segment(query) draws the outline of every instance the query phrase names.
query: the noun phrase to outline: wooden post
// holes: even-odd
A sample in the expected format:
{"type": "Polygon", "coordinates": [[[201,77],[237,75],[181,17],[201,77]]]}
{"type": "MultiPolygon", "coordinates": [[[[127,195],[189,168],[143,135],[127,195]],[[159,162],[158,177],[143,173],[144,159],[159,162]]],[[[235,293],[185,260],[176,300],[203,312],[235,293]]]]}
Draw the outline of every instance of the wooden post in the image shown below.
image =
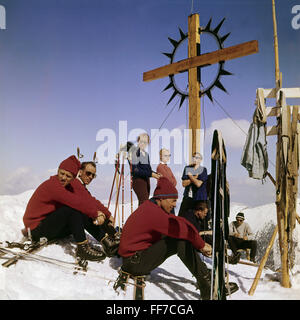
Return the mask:
{"type": "Polygon", "coordinates": [[[258,269],[253,283],[248,293],[249,295],[253,295],[256,288],[261,275],[263,269],[266,263],[272,247],[274,243],[278,230],[278,225],[277,225],[274,230],[269,244],[267,248],[264,256],[261,261],[260,265],[258,269]]]}
{"type": "MultiPolygon", "coordinates": [[[[189,148],[190,161],[194,152],[200,152],[200,137],[201,117],[200,94],[199,96],[200,86],[200,74],[198,74],[197,66],[193,68],[189,69],[188,73],[189,91],[189,126],[191,138],[189,139],[190,143],[190,150],[189,148]]],[[[188,57],[191,58],[200,55],[200,51],[199,14],[194,14],[188,17],[188,57]]]]}
{"type": "Polygon", "coordinates": [[[275,59],[275,71],[276,87],[281,87],[280,79],[279,62],[278,43],[277,26],[276,17],[275,0],[272,0],[272,7],[273,19],[274,37],[274,41],[275,59]]]}
{"type": "Polygon", "coordinates": [[[288,257],[288,245],[287,224],[287,220],[289,205],[289,198],[287,178],[286,161],[288,158],[288,153],[290,117],[290,108],[286,106],[284,93],[280,91],[282,84],[281,74],[279,70],[279,60],[278,45],[277,26],[276,17],[275,0],[272,0],[272,13],[273,17],[274,39],[275,63],[276,103],[276,107],[281,107],[281,114],[277,122],[277,142],[276,165],[276,193],[277,218],[279,238],[279,242],[281,257],[282,270],[281,285],[284,287],[290,287],[288,257]],[[281,171],[285,169],[285,174],[281,171]]]}

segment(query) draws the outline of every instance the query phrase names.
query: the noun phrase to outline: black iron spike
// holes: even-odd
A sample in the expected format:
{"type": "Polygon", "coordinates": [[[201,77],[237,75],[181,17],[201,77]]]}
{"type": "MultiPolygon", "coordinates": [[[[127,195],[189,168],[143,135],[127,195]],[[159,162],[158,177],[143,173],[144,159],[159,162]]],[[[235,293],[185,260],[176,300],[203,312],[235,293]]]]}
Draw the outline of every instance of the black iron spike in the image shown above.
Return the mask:
{"type": "Polygon", "coordinates": [[[166,56],[170,59],[172,59],[172,55],[173,57],[172,53],[167,53],[163,52],[162,54],[166,56]]]}
{"type": "Polygon", "coordinates": [[[213,31],[216,35],[217,34],[222,25],[225,20],[225,18],[222,19],[222,20],[218,25],[213,31]]]}
{"type": "Polygon", "coordinates": [[[179,108],[180,109],[187,96],[188,95],[182,95],[181,98],[179,108]]]}
{"type": "Polygon", "coordinates": [[[178,28],[180,33],[181,39],[182,40],[186,38],[186,34],[184,33],[180,27],[178,28]]]}
{"type": "Polygon", "coordinates": [[[222,45],[223,43],[231,33],[229,31],[229,33],[220,38],[220,41],[222,45]]]}
{"type": "Polygon", "coordinates": [[[220,70],[220,75],[234,75],[232,73],[223,69],[220,70]]]}
{"type": "Polygon", "coordinates": [[[172,82],[171,82],[163,89],[162,93],[163,92],[173,87],[174,87],[172,82]]]}
{"type": "Polygon", "coordinates": [[[210,100],[212,102],[213,102],[212,93],[211,95],[211,90],[208,90],[205,92],[207,96],[210,100]]]}
{"type": "Polygon", "coordinates": [[[220,89],[227,93],[227,91],[218,79],[215,83],[215,87],[216,86],[220,89]]]}
{"type": "Polygon", "coordinates": [[[167,105],[174,99],[178,92],[177,91],[176,89],[167,103],[167,105]]]}
{"type": "Polygon", "coordinates": [[[204,29],[205,30],[210,30],[212,19],[211,17],[209,21],[204,29]]]}
{"type": "Polygon", "coordinates": [[[168,38],[168,39],[174,47],[175,48],[178,46],[178,42],[175,40],[169,37],[168,38]]]}

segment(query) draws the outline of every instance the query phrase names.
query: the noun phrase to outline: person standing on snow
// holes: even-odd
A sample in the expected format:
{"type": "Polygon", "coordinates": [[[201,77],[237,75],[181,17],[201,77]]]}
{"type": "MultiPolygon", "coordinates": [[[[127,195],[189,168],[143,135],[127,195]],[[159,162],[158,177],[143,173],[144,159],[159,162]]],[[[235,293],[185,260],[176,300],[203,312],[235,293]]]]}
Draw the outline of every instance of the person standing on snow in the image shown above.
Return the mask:
{"type": "Polygon", "coordinates": [[[159,153],[160,155],[160,164],[158,164],[156,171],[158,173],[162,176],[166,178],[176,187],[177,183],[176,179],[172,171],[168,165],[166,164],[169,162],[171,155],[169,150],[164,148],[162,149],[161,149],[159,153]]]}
{"type": "Polygon", "coordinates": [[[200,201],[198,200],[206,201],[208,197],[207,194],[207,189],[206,185],[208,177],[206,168],[200,165],[202,158],[201,154],[198,152],[193,153],[193,162],[191,165],[185,166],[182,177],[182,185],[185,189],[184,190],[183,199],[179,211],[178,215],[180,216],[189,209],[192,209],[194,201],[200,201]]]}
{"type": "Polygon", "coordinates": [[[88,194],[82,194],[74,193],[74,189],[70,184],[75,178],[80,168],[80,163],[77,158],[73,155],[61,162],[58,169],[57,175],[52,176],[37,188],[31,197],[27,205],[23,219],[26,230],[30,229],[31,234],[33,241],[39,241],[40,238],[46,237],[48,241],[55,239],[63,238],[72,234],[77,244],[76,252],[76,256],[82,259],[91,260],[102,260],[106,257],[104,253],[90,247],[85,233],[85,229],[95,237],[97,236],[94,224],[102,225],[106,219],[110,218],[111,214],[108,209],[99,202],[88,194]]]}
{"type": "Polygon", "coordinates": [[[138,146],[136,147],[133,145],[131,146],[129,151],[130,155],[129,163],[131,163],[132,167],[132,186],[135,193],[138,199],[138,204],[139,206],[145,201],[149,199],[150,191],[150,178],[152,177],[156,179],[160,179],[161,175],[153,171],[150,164],[149,155],[145,150],[145,149],[150,142],[150,136],[146,133],[142,133],[137,137],[138,146]]]}

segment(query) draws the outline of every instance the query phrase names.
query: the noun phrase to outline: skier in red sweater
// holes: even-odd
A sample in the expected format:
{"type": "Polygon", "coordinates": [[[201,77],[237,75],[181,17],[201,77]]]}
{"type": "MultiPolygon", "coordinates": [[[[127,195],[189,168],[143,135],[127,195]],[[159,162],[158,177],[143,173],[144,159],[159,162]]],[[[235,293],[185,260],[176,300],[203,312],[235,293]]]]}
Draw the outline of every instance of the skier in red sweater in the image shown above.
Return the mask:
{"type": "Polygon", "coordinates": [[[80,163],[75,156],[71,156],[60,163],[57,175],[51,177],[40,185],[34,192],[27,205],[23,220],[26,230],[30,229],[32,240],[37,241],[42,237],[46,237],[48,241],[65,237],[72,234],[77,244],[76,256],[83,259],[92,260],[102,260],[106,257],[104,253],[90,247],[86,238],[85,229],[97,239],[98,234],[102,233],[100,229],[96,230],[95,225],[101,226],[111,215],[108,209],[100,202],[87,193],[79,192],[75,192],[70,183],[74,180],[80,168],[80,163]]]}
{"type": "Polygon", "coordinates": [[[134,212],[128,218],[123,228],[121,238],[119,250],[119,254],[123,259],[123,264],[120,271],[136,276],[146,275],[163,263],[170,256],[177,254],[196,279],[200,290],[202,299],[209,299],[210,295],[210,272],[198,255],[197,250],[206,256],[211,256],[211,246],[205,243],[194,226],[184,218],[173,215],[171,212],[175,207],[178,196],[177,190],[167,178],[162,177],[159,180],[152,199],[146,201],[134,212]]]}
{"type": "MultiPolygon", "coordinates": [[[[90,223],[89,231],[101,244],[106,256],[111,257],[116,255],[118,250],[120,239],[120,235],[114,227],[114,220],[111,214],[108,219],[107,217],[103,223],[100,228],[97,225],[90,223]]],[[[98,203],[100,207],[103,206],[101,202],[91,195],[87,187],[96,177],[96,172],[97,168],[95,162],[91,161],[82,162],[76,178],[70,183],[73,189],[75,194],[83,194],[83,196],[89,196],[93,198],[98,203]]],[[[105,208],[100,211],[104,211],[107,209],[105,208]]]]}

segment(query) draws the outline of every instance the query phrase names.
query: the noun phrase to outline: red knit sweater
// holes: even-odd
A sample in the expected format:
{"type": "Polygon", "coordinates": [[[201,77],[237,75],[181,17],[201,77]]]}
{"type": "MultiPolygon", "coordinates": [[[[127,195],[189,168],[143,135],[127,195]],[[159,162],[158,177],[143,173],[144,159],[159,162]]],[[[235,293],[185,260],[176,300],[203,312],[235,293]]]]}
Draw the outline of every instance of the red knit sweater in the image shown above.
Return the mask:
{"type": "Polygon", "coordinates": [[[71,187],[73,188],[73,192],[76,194],[80,195],[80,196],[89,198],[92,201],[94,201],[97,207],[97,210],[102,212],[105,214],[106,218],[109,218],[111,215],[111,213],[101,202],[91,195],[91,194],[85,186],[80,180],[76,178],[71,183],[71,187]]]}
{"type": "Polygon", "coordinates": [[[125,224],[122,231],[119,249],[118,253],[124,257],[128,257],[132,255],[137,251],[146,249],[161,239],[161,235],[165,235],[174,238],[190,241],[196,249],[200,249],[204,247],[205,243],[194,226],[184,218],[167,213],[157,205],[149,200],[147,200],[135,211],[130,215],[125,224]]]}
{"type": "Polygon", "coordinates": [[[97,217],[97,212],[98,208],[95,201],[91,201],[88,197],[77,194],[71,192],[61,185],[56,174],[56,176],[52,176],[38,187],[33,194],[28,203],[26,209],[23,219],[24,224],[27,230],[28,226],[32,230],[36,228],[43,219],[50,213],[56,210],[61,206],[66,205],[75,209],[87,215],[93,219],[97,217]]]}
{"type": "Polygon", "coordinates": [[[167,164],[160,163],[157,167],[156,172],[162,174],[162,176],[166,178],[176,187],[177,182],[175,177],[171,170],[167,165],[167,164]]]}

